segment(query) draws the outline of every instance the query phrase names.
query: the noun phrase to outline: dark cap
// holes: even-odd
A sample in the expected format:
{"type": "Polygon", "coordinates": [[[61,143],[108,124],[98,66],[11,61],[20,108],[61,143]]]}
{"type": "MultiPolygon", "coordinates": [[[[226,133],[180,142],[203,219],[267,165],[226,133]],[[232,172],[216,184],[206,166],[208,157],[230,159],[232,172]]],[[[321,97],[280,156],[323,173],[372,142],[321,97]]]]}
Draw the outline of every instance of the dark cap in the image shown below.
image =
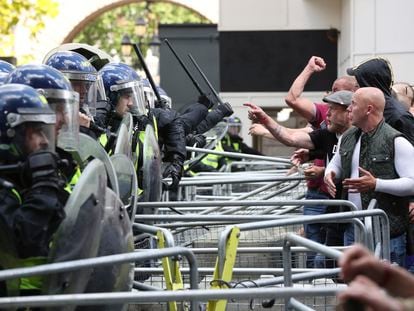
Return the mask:
{"type": "Polygon", "coordinates": [[[353,92],[346,90],[342,90],[330,94],[324,97],[323,100],[324,102],[337,104],[348,107],[351,103],[352,102],[352,98],[353,92]]]}
{"type": "Polygon", "coordinates": [[[385,65],[386,67],[390,67],[389,62],[385,59],[380,57],[376,57],[367,60],[353,67],[347,69],[346,71],[348,75],[353,76],[357,75],[358,71],[370,70],[374,68],[380,68],[385,65]]]}

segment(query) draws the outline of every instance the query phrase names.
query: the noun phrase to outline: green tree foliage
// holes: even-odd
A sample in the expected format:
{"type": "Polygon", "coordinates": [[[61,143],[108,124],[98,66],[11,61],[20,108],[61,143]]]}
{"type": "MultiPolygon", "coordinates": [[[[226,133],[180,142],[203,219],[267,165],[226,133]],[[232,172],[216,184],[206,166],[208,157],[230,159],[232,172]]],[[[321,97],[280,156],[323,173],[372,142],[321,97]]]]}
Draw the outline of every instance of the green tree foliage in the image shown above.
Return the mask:
{"type": "MultiPolygon", "coordinates": [[[[117,8],[103,14],[97,18],[86,27],[75,37],[73,41],[93,45],[113,55],[116,54],[121,55],[121,42],[123,35],[128,34],[134,43],[148,43],[151,39],[155,32],[158,24],[205,23],[210,23],[209,20],[189,9],[172,3],[164,2],[139,2],[117,8]],[[135,21],[140,17],[144,17],[148,24],[146,33],[143,38],[138,38],[134,33],[135,21]]],[[[142,44],[143,53],[145,54],[147,46],[142,44]]]]}
{"type": "Polygon", "coordinates": [[[58,2],[54,0],[0,0],[0,55],[7,56],[13,55],[14,37],[14,30],[17,25],[22,26],[29,30],[31,37],[36,37],[36,34],[45,27],[44,19],[48,17],[55,17],[58,13],[58,2]]]}

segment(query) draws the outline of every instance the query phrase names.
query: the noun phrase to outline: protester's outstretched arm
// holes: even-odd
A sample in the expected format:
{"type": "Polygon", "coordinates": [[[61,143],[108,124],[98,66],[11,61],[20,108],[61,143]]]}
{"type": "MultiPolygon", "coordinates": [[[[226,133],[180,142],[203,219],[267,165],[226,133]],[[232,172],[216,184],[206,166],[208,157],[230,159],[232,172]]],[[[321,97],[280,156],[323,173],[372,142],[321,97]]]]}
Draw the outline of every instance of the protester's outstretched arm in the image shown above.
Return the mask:
{"type": "MultiPolygon", "coordinates": [[[[253,123],[249,129],[249,130],[248,134],[258,136],[263,136],[263,137],[275,140],[275,138],[270,132],[264,125],[257,123],[253,123]]],[[[302,131],[306,133],[312,132],[312,128],[308,126],[305,126],[307,127],[297,129],[293,129],[287,128],[286,129],[289,133],[293,133],[297,131],[302,131]]]]}
{"type": "Polygon", "coordinates": [[[341,266],[343,279],[348,282],[352,281],[359,275],[364,275],[375,283],[384,288],[390,294],[397,297],[410,297],[414,296],[414,276],[404,269],[397,266],[394,266],[387,262],[379,260],[367,249],[361,245],[357,244],[345,251],[339,261],[339,265],[341,266]]]}
{"type": "Polygon", "coordinates": [[[269,116],[259,107],[255,105],[250,103],[243,104],[250,108],[248,114],[250,119],[254,121],[264,125],[275,138],[284,144],[288,146],[298,147],[302,148],[313,149],[314,145],[307,131],[304,130],[290,129],[284,127],[279,124],[269,116]]]}
{"type": "Polygon", "coordinates": [[[262,124],[255,123],[250,126],[248,134],[251,135],[260,136],[271,139],[275,139],[273,136],[262,124]]]}
{"type": "Polygon", "coordinates": [[[316,72],[323,71],[326,67],[325,61],[320,57],[312,56],[306,66],[293,83],[285,99],[286,104],[299,114],[305,118],[309,122],[314,121],[316,111],[314,103],[309,99],[302,96],[303,91],[306,84],[312,75],[316,72]]]}
{"type": "Polygon", "coordinates": [[[299,148],[293,153],[290,159],[293,165],[298,166],[310,160],[309,155],[309,150],[304,148],[299,148]]]}

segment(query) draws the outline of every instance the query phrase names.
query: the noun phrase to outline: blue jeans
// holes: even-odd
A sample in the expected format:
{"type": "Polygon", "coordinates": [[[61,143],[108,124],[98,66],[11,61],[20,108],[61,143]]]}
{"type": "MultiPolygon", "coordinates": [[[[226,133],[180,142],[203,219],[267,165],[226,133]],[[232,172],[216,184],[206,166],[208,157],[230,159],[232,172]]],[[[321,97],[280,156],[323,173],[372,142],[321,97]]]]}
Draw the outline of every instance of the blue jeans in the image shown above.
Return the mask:
{"type": "MultiPolygon", "coordinates": [[[[405,267],[406,251],[406,234],[403,234],[395,238],[390,239],[390,258],[391,262],[396,262],[400,267],[405,267]]],[[[351,224],[347,224],[344,234],[344,246],[350,245],[354,243],[354,226],[351,224]]]]}
{"type": "MultiPolygon", "coordinates": [[[[328,246],[348,246],[354,244],[354,225],[350,223],[339,223],[335,224],[331,224],[327,229],[326,236],[327,234],[326,240],[324,244],[328,246]]],[[[336,267],[336,263],[334,260],[325,258],[325,255],[318,253],[314,259],[314,268],[332,268],[336,267]]]]}
{"type": "MultiPolygon", "coordinates": [[[[315,223],[311,224],[304,224],[305,236],[306,238],[319,243],[323,244],[325,241],[324,226],[320,223],[315,223]]],[[[326,209],[326,205],[314,205],[310,206],[304,206],[303,215],[320,215],[325,213],[326,209]]],[[[306,196],[306,199],[322,200],[329,199],[328,195],[315,190],[308,189],[306,196]]],[[[307,252],[306,268],[313,268],[314,264],[315,252],[307,252]]]]}
{"type": "MultiPolygon", "coordinates": [[[[390,261],[393,263],[397,263],[401,267],[405,267],[406,261],[406,234],[403,234],[395,238],[390,239],[390,261]]],[[[354,244],[354,229],[352,224],[348,224],[345,229],[344,234],[344,246],[348,246],[354,244]]],[[[325,261],[325,256],[321,254],[317,254],[315,258],[315,268],[326,268],[325,261]]]]}
{"type": "Polygon", "coordinates": [[[390,242],[390,261],[393,262],[397,263],[400,267],[405,267],[406,251],[406,234],[403,234],[399,236],[391,239],[390,242]]]}
{"type": "Polygon", "coordinates": [[[354,233],[354,225],[350,223],[348,224],[347,224],[345,228],[343,240],[344,246],[348,246],[354,244],[355,240],[354,233]]]}
{"type": "Polygon", "coordinates": [[[405,266],[408,271],[413,274],[414,274],[414,255],[409,255],[411,256],[406,256],[406,266],[405,266]]]}

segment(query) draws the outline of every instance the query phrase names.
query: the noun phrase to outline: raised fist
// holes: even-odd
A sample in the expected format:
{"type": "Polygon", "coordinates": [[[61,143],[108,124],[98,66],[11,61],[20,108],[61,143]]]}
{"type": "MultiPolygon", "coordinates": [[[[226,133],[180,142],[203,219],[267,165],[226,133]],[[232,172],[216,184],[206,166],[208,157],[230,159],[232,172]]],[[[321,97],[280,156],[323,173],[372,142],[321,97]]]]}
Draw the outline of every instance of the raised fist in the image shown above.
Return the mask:
{"type": "Polygon", "coordinates": [[[314,72],[318,72],[322,71],[326,68],[326,64],[323,58],[316,56],[312,56],[309,61],[308,63],[308,67],[314,72]]]}

